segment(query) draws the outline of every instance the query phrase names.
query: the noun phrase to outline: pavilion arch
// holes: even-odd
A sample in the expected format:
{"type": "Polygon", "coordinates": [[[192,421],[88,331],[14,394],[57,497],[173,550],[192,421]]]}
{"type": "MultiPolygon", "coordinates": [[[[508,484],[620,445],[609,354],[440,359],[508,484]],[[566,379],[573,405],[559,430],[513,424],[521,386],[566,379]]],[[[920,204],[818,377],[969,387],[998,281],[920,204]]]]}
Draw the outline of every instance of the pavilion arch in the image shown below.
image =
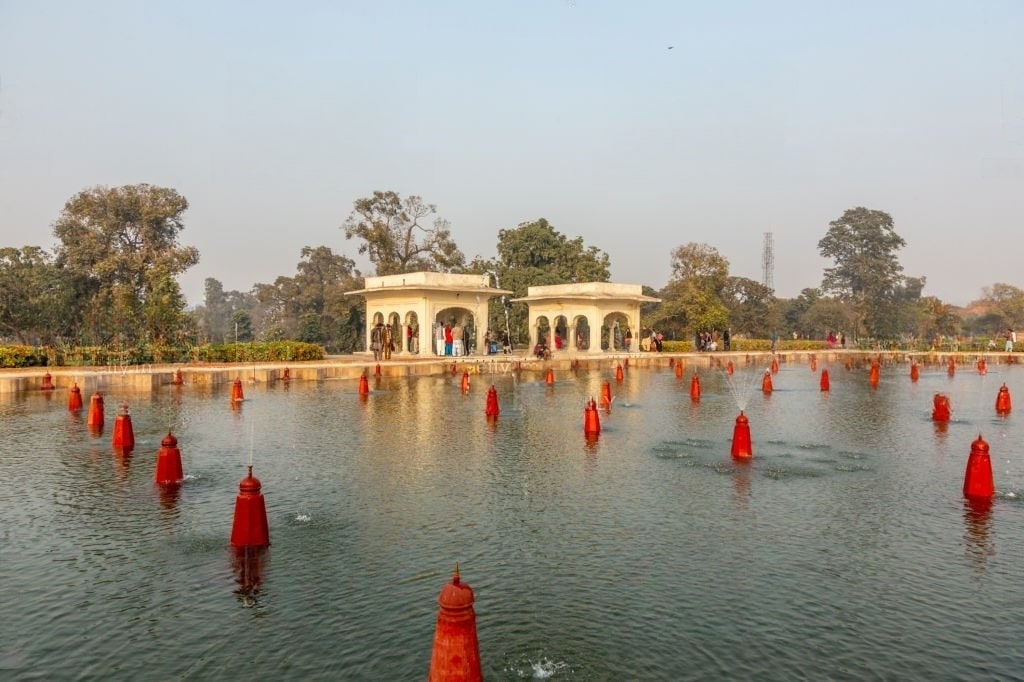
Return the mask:
{"type": "Polygon", "coordinates": [[[466,324],[466,347],[483,351],[483,326],[475,321],[485,319],[490,298],[511,294],[509,290],[499,289],[491,286],[491,274],[472,275],[426,272],[412,272],[384,276],[366,277],[364,289],[346,292],[348,296],[364,296],[368,323],[365,329],[364,348],[369,348],[369,333],[376,322],[386,322],[396,333],[396,354],[429,353],[433,351],[434,337],[438,320],[456,319],[466,324]],[[397,343],[404,335],[407,343],[397,343]]]}
{"type": "MultiPolygon", "coordinates": [[[[471,349],[479,348],[482,341],[476,341],[477,322],[472,309],[461,306],[453,306],[438,311],[437,318],[432,324],[435,338],[443,337],[443,326],[448,325],[454,326],[459,325],[463,328],[464,353],[468,355],[471,349]],[[439,336],[438,330],[442,330],[439,336]]],[[[435,346],[435,352],[439,355],[444,353],[437,352],[435,346]]]]}
{"type": "Polygon", "coordinates": [[[628,314],[621,311],[614,311],[606,314],[602,322],[601,333],[601,341],[602,349],[619,351],[626,350],[624,342],[627,328],[631,330],[628,314]]]}
{"type": "Polygon", "coordinates": [[[404,333],[403,351],[414,354],[419,352],[418,340],[419,326],[419,319],[417,314],[414,310],[409,310],[405,313],[404,326],[404,333]]]}
{"type": "Polygon", "coordinates": [[[542,342],[546,343],[549,347],[553,348],[553,344],[551,338],[551,325],[547,316],[540,315],[533,320],[533,328],[530,335],[532,342],[530,347],[532,348],[534,344],[542,342]]]}
{"type": "Polygon", "coordinates": [[[585,315],[578,315],[572,319],[570,327],[575,332],[571,334],[573,341],[573,348],[578,351],[584,351],[589,350],[591,342],[591,331],[588,319],[585,315]]]}
{"type": "Polygon", "coordinates": [[[559,315],[553,318],[549,344],[551,349],[558,350],[570,347],[569,340],[569,324],[566,315],[559,315]]]}
{"type": "Polygon", "coordinates": [[[622,351],[622,342],[615,343],[614,322],[624,323],[635,333],[640,327],[640,304],[647,302],[657,302],[661,300],[643,295],[641,285],[598,282],[528,287],[528,296],[513,300],[527,303],[529,308],[529,329],[531,333],[531,347],[539,341],[540,320],[555,320],[562,318],[571,322],[567,331],[569,339],[574,339],[573,347],[579,352],[600,353],[604,349],[611,351],[622,351]],[[586,330],[586,341],[581,343],[581,330],[586,330]],[[601,331],[607,322],[609,326],[602,340],[601,331]]]}

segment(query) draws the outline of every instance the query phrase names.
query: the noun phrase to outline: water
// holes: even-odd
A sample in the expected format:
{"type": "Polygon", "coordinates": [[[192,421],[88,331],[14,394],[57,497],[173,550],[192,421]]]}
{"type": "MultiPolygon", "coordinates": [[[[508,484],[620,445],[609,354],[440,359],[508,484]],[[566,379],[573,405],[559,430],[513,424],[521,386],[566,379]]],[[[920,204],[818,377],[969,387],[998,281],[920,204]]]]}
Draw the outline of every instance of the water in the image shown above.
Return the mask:
{"type": "Polygon", "coordinates": [[[107,431],[98,439],[65,411],[65,395],[0,396],[0,605],[0,679],[258,679],[423,680],[427,675],[439,592],[458,560],[462,577],[474,590],[485,679],[620,680],[1020,679],[1024,670],[1024,521],[1021,410],[1004,419],[993,415],[998,386],[1006,381],[1014,397],[1024,396],[1024,370],[991,366],[988,375],[924,368],[920,382],[911,384],[906,366],[883,366],[881,386],[871,390],[866,372],[821,363],[831,374],[832,392],[823,393],[808,366],[783,366],[768,398],[759,389],[764,367],[737,367],[732,390],[724,372],[698,368],[704,396],[698,405],[688,398],[692,367],[678,381],[671,371],[627,370],[596,445],[583,442],[583,406],[615,372],[559,373],[550,389],[539,375],[474,376],[470,395],[459,392],[460,376],[383,380],[363,403],[354,380],[248,386],[241,410],[229,408],[230,387],[183,387],[147,394],[107,395],[107,431]],[[227,548],[234,500],[251,451],[266,496],[272,544],[255,587],[243,583],[227,548]],[[972,511],[961,498],[965,461],[979,431],[991,445],[998,497],[989,513],[972,511]],[[187,479],[177,496],[162,495],[152,484],[157,449],[170,424],[179,438],[187,479]],[[124,462],[111,454],[112,406],[130,400],[137,442],[134,456],[124,462]],[[750,420],[755,458],[745,466],[729,459],[732,430],[740,399],[750,420]],[[935,391],[953,395],[954,421],[942,431],[929,420],[935,391]],[[495,426],[484,420],[485,388],[494,381],[503,411],[495,426]]]}

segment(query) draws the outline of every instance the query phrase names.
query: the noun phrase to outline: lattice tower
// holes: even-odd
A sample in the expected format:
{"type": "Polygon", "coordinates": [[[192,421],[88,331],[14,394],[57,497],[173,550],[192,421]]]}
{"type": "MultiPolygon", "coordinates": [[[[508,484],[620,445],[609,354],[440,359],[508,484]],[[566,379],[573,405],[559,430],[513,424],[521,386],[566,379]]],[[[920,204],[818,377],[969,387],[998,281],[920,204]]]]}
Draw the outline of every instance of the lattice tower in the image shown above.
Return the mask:
{"type": "Polygon", "coordinates": [[[774,270],[774,257],[773,236],[773,232],[765,232],[764,236],[762,260],[762,284],[768,288],[774,290],[774,284],[773,280],[774,270]]]}

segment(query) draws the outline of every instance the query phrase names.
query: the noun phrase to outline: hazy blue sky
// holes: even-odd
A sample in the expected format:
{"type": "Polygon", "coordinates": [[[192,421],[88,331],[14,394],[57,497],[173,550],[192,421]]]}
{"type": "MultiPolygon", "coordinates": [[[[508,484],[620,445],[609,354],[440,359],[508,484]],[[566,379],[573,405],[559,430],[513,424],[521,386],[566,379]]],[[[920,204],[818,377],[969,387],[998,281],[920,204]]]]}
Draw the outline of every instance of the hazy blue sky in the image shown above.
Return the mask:
{"type": "Polygon", "coordinates": [[[890,212],[907,245],[899,255],[908,275],[927,276],[926,293],[960,305],[980,296],[982,287],[1001,281],[1024,287],[1024,3],[1019,0],[848,2],[714,2],[591,0],[252,2],[61,2],[0,0],[0,246],[53,245],[52,224],[68,198],[86,187],[144,182],[175,188],[191,201],[182,242],[199,247],[202,261],[181,280],[191,303],[201,303],[203,279],[214,275],[232,290],[294,274],[302,246],[328,245],[370,268],[339,229],[356,199],[379,189],[421,195],[451,221],[454,238],[467,256],[494,256],[498,230],[544,216],[560,231],[610,253],[614,280],[662,287],[669,277],[671,248],[691,241],[712,244],[730,261],[732,274],[760,280],[763,232],[774,233],[776,293],[787,298],[820,283],[825,262],[816,250],[829,222],[858,204],[890,212]]]}

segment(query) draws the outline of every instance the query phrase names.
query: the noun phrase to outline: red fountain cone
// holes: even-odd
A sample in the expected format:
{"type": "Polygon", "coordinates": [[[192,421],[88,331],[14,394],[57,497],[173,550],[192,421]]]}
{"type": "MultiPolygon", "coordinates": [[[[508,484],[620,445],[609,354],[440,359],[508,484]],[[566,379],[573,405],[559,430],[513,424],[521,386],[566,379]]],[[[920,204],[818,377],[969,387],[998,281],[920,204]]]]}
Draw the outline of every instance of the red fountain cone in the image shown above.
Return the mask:
{"type": "Polygon", "coordinates": [[[368,395],[369,391],[368,379],[365,371],[360,377],[359,383],[358,392],[360,396],[364,396],[368,395]]]}
{"type": "Polygon", "coordinates": [[[602,383],[600,405],[602,409],[610,410],[612,399],[611,395],[610,382],[606,380],[602,383]]]}
{"type": "Polygon", "coordinates": [[[179,369],[177,369],[171,383],[173,385],[180,386],[184,383],[182,371],[179,369]]]}
{"type": "Polygon", "coordinates": [[[283,381],[290,381],[291,378],[290,373],[290,368],[284,368],[282,377],[283,381]]]}
{"type": "Polygon", "coordinates": [[[830,378],[828,369],[823,369],[821,373],[820,385],[820,389],[822,392],[826,392],[830,391],[830,378]]]}
{"type": "Polygon", "coordinates": [[[869,381],[872,387],[876,388],[878,385],[880,377],[880,366],[877,359],[872,361],[870,368],[869,381]]]}
{"type": "Polygon", "coordinates": [[[916,361],[912,361],[910,369],[910,378],[912,382],[917,382],[919,379],[919,366],[916,361]]]}
{"type": "Polygon", "coordinates": [[[555,382],[553,369],[549,367],[546,371],[545,376],[545,381],[547,385],[553,385],[555,382]]]}
{"type": "Polygon", "coordinates": [[[471,588],[460,581],[458,564],[451,582],[443,586],[438,600],[439,607],[429,673],[427,682],[483,682],[476,627],[475,613],[473,608],[474,596],[471,588]]]}
{"type": "Polygon", "coordinates": [[[692,401],[700,401],[701,397],[701,388],[700,381],[698,376],[695,372],[691,380],[690,391],[690,396],[692,401]]]}
{"type": "Polygon", "coordinates": [[[451,374],[453,375],[457,374],[457,367],[456,362],[452,362],[451,367],[451,374]]]}
{"type": "Polygon", "coordinates": [[[1009,414],[1012,408],[1010,393],[1005,383],[999,389],[995,405],[996,414],[1004,415],[1009,414]]]}
{"type": "Polygon", "coordinates": [[[104,402],[103,397],[98,391],[91,396],[90,405],[87,421],[87,425],[94,430],[102,430],[104,423],[104,402]]]}
{"type": "Polygon", "coordinates": [[[232,402],[240,402],[244,401],[244,395],[242,383],[240,379],[236,379],[232,385],[232,393],[231,398],[232,402]]]}
{"type": "Polygon", "coordinates": [[[470,379],[468,371],[465,371],[462,376],[460,388],[463,393],[468,393],[470,389],[470,379]]]}
{"type": "Polygon", "coordinates": [[[621,364],[617,366],[616,373],[615,377],[617,382],[621,383],[624,378],[624,372],[621,364]]]}
{"type": "Polygon", "coordinates": [[[675,377],[680,380],[683,376],[683,364],[681,360],[680,362],[675,364],[675,377]]]}
{"type": "Polygon", "coordinates": [[[629,367],[629,359],[628,357],[624,359],[624,367],[627,368],[629,367]]]}
{"type": "Polygon", "coordinates": [[[731,456],[736,459],[748,459],[752,457],[752,449],[751,438],[748,419],[741,410],[735,421],[734,431],[731,450],[731,456]]]}
{"type": "Polygon", "coordinates": [[[116,415],[113,429],[112,444],[113,448],[123,454],[129,454],[134,447],[135,442],[131,418],[129,412],[129,407],[127,403],[121,403],[122,413],[116,415]]]}
{"type": "Polygon", "coordinates": [[[80,389],[76,382],[74,383],[70,390],[68,404],[68,410],[74,412],[80,411],[83,407],[83,402],[80,389]]]}
{"type": "Polygon", "coordinates": [[[40,389],[45,391],[54,390],[55,386],[52,382],[52,375],[47,371],[44,375],[42,384],[40,389]]]}
{"type": "Polygon", "coordinates": [[[488,420],[496,420],[499,415],[500,411],[496,389],[493,384],[488,390],[486,401],[485,414],[488,420]]]}
{"type": "Polygon", "coordinates": [[[230,540],[231,546],[237,548],[260,548],[270,546],[269,531],[264,497],[261,491],[261,482],[251,474],[253,466],[249,464],[247,476],[241,480],[235,506],[234,517],[230,540]]]}
{"type": "Polygon", "coordinates": [[[779,371],[779,364],[777,356],[773,354],[771,364],[771,373],[776,375],[779,371]]]}
{"type": "Polygon", "coordinates": [[[726,373],[731,376],[734,372],[734,368],[733,361],[729,360],[726,365],[726,373]]]}
{"type": "Polygon", "coordinates": [[[601,430],[600,419],[596,403],[592,397],[585,407],[584,420],[584,434],[588,436],[595,436],[599,435],[601,430]]]}
{"type": "Polygon", "coordinates": [[[377,363],[375,367],[375,377],[381,377],[382,375],[381,367],[380,363],[377,363]]]}
{"type": "Polygon", "coordinates": [[[950,377],[954,376],[956,368],[955,363],[955,357],[950,356],[948,363],[948,368],[947,370],[950,377]]]}
{"type": "Polygon", "coordinates": [[[817,362],[816,358],[813,354],[810,359],[810,368],[812,372],[818,371],[817,370],[817,362]]]}
{"type": "Polygon", "coordinates": [[[773,389],[773,384],[770,371],[766,370],[762,382],[762,389],[763,393],[768,394],[772,393],[773,389]]]}
{"type": "Polygon", "coordinates": [[[674,358],[670,358],[669,365],[669,367],[674,367],[675,363],[675,359],[674,358]]]}
{"type": "Polygon", "coordinates": [[[991,499],[995,494],[994,482],[988,443],[980,435],[971,445],[971,450],[966,468],[963,492],[965,497],[969,499],[991,499]]]}
{"type": "Polygon", "coordinates": [[[985,358],[979,358],[977,362],[977,369],[979,374],[983,375],[987,373],[987,366],[985,358]]]}
{"type": "Polygon", "coordinates": [[[184,480],[180,451],[177,445],[177,440],[170,431],[162,440],[157,456],[156,470],[154,479],[156,484],[166,486],[179,484],[184,480]]]}
{"type": "Polygon", "coordinates": [[[932,420],[938,422],[948,422],[951,417],[951,405],[948,397],[939,393],[935,393],[933,400],[933,405],[932,420]]]}

